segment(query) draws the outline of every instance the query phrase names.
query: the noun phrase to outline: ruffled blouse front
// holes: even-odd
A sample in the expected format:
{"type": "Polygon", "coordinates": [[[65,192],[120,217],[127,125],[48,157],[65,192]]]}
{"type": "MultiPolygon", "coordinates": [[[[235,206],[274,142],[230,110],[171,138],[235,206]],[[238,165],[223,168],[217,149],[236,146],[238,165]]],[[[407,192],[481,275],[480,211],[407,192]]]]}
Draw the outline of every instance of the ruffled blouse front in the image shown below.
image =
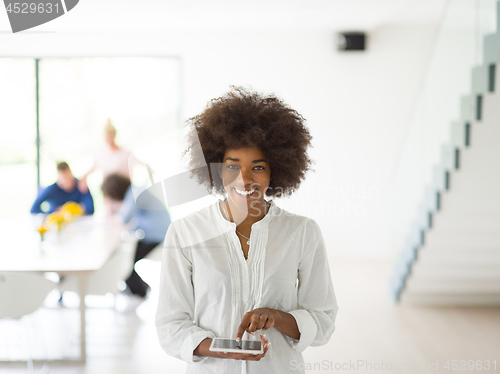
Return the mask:
{"type": "MultiPolygon", "coordinates": [[[[308,346],[326,344],[334,330],[334,322],[338,309],[331,279],[325,246],[319,227],[312,219],[289,213],[272,203],[267,216],[252,225],[248,260],[244,257],[240,242],[235,232],[236,225],[223,218],[218,202],[172,223],[167,232],[163,252],[160,296],[156,319],[159,341],[166,353],[188,362],[187,373],[246,373],[250,374],[304,372],[296,369],[303,366],[302,351],[308,346]],[[299,340],[293,339],[273,328],[266,331],[267,338],[272,344],[265,357],[258,361],[244,361],[194,356],[193,351],[203,339],[216,337],[234,338],[245,313],[254,309],[266,307],[288,312],[295,317],[301,335],[299,340]]],[[[255,337],[245,333],[243,339],[260,339],[257,333],[255,337]]]]}

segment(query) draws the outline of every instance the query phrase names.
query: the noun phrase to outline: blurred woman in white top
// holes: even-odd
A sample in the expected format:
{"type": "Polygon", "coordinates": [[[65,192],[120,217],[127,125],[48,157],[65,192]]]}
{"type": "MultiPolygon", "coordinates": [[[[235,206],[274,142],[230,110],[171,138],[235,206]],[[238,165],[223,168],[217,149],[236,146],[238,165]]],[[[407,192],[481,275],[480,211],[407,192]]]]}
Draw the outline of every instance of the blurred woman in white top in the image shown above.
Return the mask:
{"type": "Polygon", "coordinates": [[[131,152],[118,146],[115,141],[117,132],[115,127],[110,119],[107,120],[104,130],[105,145],[100,149],[96,156],[94,163],[88,172],[80,179],[78,187],[81,192],[84,192],[88,190],[87,183],[87,177],[97,170],[101,171],[103,175],[103,181],[109,174],[118,174],[131,180],[129,169],[129,159],[131,155],[131,152]]]}

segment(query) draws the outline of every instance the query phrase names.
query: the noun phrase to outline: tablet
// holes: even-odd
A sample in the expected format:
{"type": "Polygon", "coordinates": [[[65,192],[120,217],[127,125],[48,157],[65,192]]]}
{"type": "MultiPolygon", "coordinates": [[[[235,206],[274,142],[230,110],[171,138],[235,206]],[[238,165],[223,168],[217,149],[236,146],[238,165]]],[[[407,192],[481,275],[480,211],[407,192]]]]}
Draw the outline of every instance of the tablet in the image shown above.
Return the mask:
{"type": "Polygon", "coordinates": [[[211,351],[217,352],[240,353],[245,353],[257,355],[264,353],[263,348],[262,341],[257,341],[243,340],[239,342],[233,339],[221,338],[214,338],[209,349],[211,351]]]}

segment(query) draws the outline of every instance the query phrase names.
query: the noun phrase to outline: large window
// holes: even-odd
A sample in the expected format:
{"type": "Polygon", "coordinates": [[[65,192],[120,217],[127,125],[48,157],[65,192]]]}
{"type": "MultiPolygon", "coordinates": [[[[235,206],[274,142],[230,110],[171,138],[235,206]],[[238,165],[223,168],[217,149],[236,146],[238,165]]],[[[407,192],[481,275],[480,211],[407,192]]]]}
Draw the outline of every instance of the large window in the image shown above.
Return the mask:
{"type": "Polygon", "coordinates": [[[0,217],[6,217],[22,211],[29,211],[32,201],[29,201],[36,196],[37,186],[36,155],[36,92],[35,61],[31,59],[18,59],[2,58],[0,62],[0,200],[0,217]]]}
{"type": "MultiPolygon", "coordinates": [[[[116,140],[119,146],[132,150],[141,139],[150,138],[177,128],[179,124],[180,100],[180,61],[175,58],[139,58],[47,58],[38,60],[38,76],[36,76],[36,61],[32,59],[0,59],[0,98],[2,102],[0,113],[0,125],[2,129],[0,160],[0,177],[2,188],[2,208],[0,216],[4,218],[22,212],[28,211],[37,193],[37,149],[36,145],[37,123],[36,107],[37,103],[36,87],[38,82],[40,151],[40,183],[42,187],[54,183],[57,175],[55,165],[56,161],[67,161],[78,179],[93,165],[94,156],[104,141],[103,131],[106,120],[110,117],[119,132],[116,140]]],[[[94,173],[87,181],[94,196],[97,210],[102,209],[102,199],[99,188],[102,178],[99,173],[94,173]]]]}

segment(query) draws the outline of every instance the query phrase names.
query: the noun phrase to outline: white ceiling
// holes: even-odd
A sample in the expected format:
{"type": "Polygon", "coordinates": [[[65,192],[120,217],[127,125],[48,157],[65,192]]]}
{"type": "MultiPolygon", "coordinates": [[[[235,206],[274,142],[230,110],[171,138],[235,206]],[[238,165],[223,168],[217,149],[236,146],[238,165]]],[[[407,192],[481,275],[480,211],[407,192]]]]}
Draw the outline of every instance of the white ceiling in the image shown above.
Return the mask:
{"type": "Polygon", "coordinates": [[[212,28],[237,29],[294,28],[326,28],[338,30],[358,30],[369,31],[388,23],[403,23],[433,21],[446,0],[251,0],[186,0],[182,1],[168,0],[83,0],[66,16],[65,29],[76,31],[141,31],[183,29],[203,29],[212,28]],[[91,22],[80,23],[83,18],[91,22]],[[67,17],[73,12],[75,17],[67,17]]]}

